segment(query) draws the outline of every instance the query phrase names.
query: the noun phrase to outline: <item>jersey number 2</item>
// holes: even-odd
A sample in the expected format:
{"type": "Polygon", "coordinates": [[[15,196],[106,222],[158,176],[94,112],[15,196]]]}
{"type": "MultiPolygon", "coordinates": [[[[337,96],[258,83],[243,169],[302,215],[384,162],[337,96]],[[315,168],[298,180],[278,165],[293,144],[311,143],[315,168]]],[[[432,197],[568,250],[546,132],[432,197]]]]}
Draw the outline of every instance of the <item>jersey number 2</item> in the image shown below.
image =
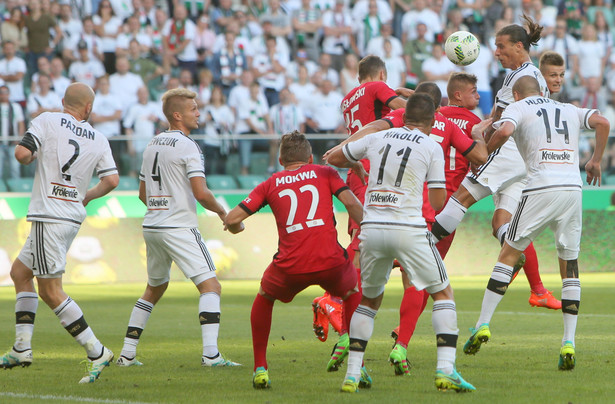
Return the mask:
{"type": "MultiPolygon", "coordinates": [[[[299,202],[298,199],[297,194],[294,190],[286,189],[278,193],[279,198],[286,196],[290,198],[290,208],[286,223],[286,229],[289,234],[296,231],[303,230],[304,228],[302,223],[294,223],[299,202]]],[[[314,219],[319,201],[319,193],[317,188],[313,185],[307,184],[298,189],[302,194],[307,191],[311,193],[311,201],[309,210],[306,219],[305,226],[309,228],[325,225],[323,219],[314,219]]]]}
{"type": "Polygon", "coordinates": [[[78,142],[73,139],[71,139],[67,142],[71,145],[74,146],[75,150],[73,154],[69,160],[65,163],[61,169],[63,179],[68,180],[66,181],[71,181],[71,175],[66,173],[74,163],[78,157],[80,153],[80,147],[78,143],[78,142]]]}

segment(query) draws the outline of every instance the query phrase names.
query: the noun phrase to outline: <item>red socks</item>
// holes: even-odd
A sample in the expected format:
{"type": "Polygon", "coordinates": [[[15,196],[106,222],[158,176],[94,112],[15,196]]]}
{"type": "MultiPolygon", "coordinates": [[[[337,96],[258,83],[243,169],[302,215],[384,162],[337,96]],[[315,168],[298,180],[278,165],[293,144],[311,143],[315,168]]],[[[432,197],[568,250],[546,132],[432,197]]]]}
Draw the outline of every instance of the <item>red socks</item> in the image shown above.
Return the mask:
{"type": "Polygon", "coordinates": [[[532,291],[537,294],[541,294],[546,293],[547,290],[545,288],[540,277],[538,261],[536,251],[532,242],[526,249],[524,253],[526,257],[526,261],[523,268],[529,283],[532,291]]]}
{"type": "Polygon", "coordinates": [[[426,306],[429,295],[425,290],[417,291],[414,286],[411,286],[405,290],[400,307],[400,327],[397,342],[404,347],[406,348],[415,330],[418,319],[424,310],[426,306]]]}
{"type": "Polygon", "coordinates": [[[258,367],[263,367],[267,370],[267,363],[266,356],[268,340],[270,333],[272,318],[272,314],[274,302],[269,300],[258,293],[252,306],[251,315],[251,324],[253,345],[254,361],[254,371],[258,367]]]}

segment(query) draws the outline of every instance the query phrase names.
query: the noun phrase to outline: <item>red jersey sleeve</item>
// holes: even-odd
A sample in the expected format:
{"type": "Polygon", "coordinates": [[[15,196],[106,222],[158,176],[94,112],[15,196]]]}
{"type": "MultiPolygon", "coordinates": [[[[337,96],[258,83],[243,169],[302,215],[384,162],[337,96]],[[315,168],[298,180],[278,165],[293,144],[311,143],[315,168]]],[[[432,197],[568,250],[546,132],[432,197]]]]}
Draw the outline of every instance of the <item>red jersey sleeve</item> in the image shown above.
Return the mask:
{"type": "Polygon", "coordinates": [[[450,125],[449,125],[451,132],[450,137],[451,141],[450,142],[451,146],[455,147],[463,156],[467,155],[475,146],[476,142],[467,136],[457,125],[450,121],[450,125]]]}
{"type": "Polygon", "coordinates": [[[263,182],[253,189],[250,193],[238,206],[240,207],[250,215],[254,214],[263,207],[268,204],[267,200],[267,196],[270,182],[271,182],[271,177],[269,179],[263,182]]]}
{"type": "Polygon", "coordinates": [[[383,118],[386,121],[393,127],[398,128],[404,126],[403,115],[405,111],[404,107],[392,111],[383,118]]]}
{"type": "Polygon", "coordinates": [[[389,102],[390,102],[398,96],[393,89],[392,89],[384,82],[377,81],[369,88],[375,93],[375,98],[387,106],[389,102]]]}

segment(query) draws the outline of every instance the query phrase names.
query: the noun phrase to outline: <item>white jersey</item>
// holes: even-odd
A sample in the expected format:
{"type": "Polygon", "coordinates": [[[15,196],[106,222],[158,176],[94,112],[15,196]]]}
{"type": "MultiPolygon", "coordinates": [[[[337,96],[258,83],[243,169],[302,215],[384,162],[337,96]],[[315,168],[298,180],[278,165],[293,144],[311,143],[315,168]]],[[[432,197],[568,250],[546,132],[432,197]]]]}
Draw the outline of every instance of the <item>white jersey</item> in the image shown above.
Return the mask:
{"type": "Polygon", "coordinates": [[[445,188],[444,161],[442,148],[427,135],[418,130],[404,127],[377,132],[343,146],[343,152],[347,159],[353,162],[368,158],[370,162],[370,170],[364,205],[364,217],[361,225],[378,227],[387,226],[425,226],[425,221],[422,215],[423,194],[423,185],[426,181],[429,188],[445,188]]]}
{"type": "Polygon", "coordinates": [[[148,144],[143,155],[143,161],[140,174],[140,180],[145,182],[147,209],[142,227],[147,230],[178,228],[198,228],[198,223],[196,211],[196,202],[190,184],[190,177],[205,177],[204,166],[204,157],[197,143],[179,130],[163,132],[155,136],[148,144]]]}
{"type": "MultiPolygon", "coordinates": [[[[477,175],[470,173],[469,176],[483,185],[491,189],[492,193],[495,193],[506,187],[507,182],[515,178],[521,181],[525,176],[525,169],[522,163],[522,159],[517,149],[514,139],[511,137],[504,145],[490,155],[487,162],[479,168],[477,175]]],[[[496,106],[504,109],[509,105],[515,102],[513,95],[512,89],[517,80],[522,77],[527,76],[533,77],[538,81],[542,96],[549,97],[549,91],[546,83],[539,69],[534,66],[530,61],[522,64],[519,68],[507,74],[503,84],[496,96],[496,106]]]]}
{"type": "Polygon", "coordinates": [[[27,216],[28,221],[37,221],[67,223],[78,226],[85,218],[86,212],[82,202],[90,183],[94,168],[100,178],[118,173],[107,138],[85,121],[79,121],[69,114],[60,112],[45,112],[32,120],[27,133],[33,137],[37,147],[37,164],[31,200],[27,216]]]}
{"type": "Polygon", "coordinates": [[[514,103],[507,107],[502,116],[502,121],[509,121],[516,127],[513,135],[519,151],[526,165],[528,182],[524,192],[545,192],[555,187],[569,187],[580,188],[582,184],[579,167],[579,146],[578,142],[581,129],[591,129],[588,122],[591,115],[599,111],[593,109],[579,108],[571,104],[563,104],[541,96],[532,96],[514,103]]]}

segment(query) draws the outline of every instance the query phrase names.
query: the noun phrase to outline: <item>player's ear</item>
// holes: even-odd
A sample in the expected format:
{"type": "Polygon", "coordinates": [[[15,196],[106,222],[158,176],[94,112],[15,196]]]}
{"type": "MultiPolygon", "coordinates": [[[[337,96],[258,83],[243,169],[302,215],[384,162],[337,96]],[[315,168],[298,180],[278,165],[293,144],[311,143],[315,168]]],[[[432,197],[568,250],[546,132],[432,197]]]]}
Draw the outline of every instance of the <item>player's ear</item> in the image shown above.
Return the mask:
{"type": "Polygon", "coordinates": [[[308,164],[313,164],[313,156],[311,153],[308,160],[308,164]]]}

